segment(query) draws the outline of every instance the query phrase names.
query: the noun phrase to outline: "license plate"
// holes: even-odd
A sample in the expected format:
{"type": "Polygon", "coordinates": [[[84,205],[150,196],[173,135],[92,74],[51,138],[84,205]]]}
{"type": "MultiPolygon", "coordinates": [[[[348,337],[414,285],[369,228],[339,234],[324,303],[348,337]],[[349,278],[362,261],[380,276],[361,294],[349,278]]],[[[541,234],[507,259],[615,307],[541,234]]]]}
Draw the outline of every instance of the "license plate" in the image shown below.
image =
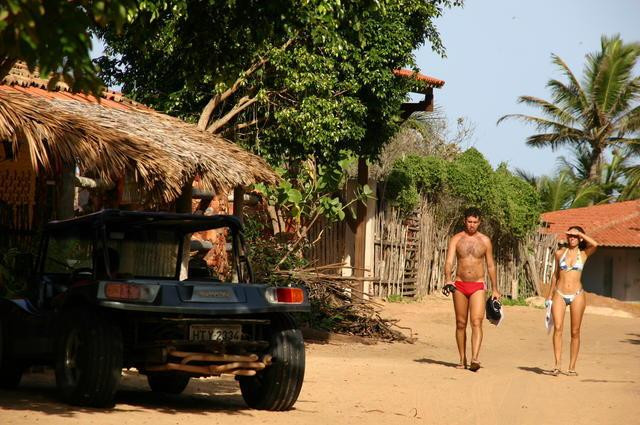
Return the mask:
{"type": "Polygon", "coordinates": [[[197,324],[190,326],[190,340],[195,341],[225,341],[240,340],[242,334],[241,329],[241,325],[203,325],[197,324]]]}

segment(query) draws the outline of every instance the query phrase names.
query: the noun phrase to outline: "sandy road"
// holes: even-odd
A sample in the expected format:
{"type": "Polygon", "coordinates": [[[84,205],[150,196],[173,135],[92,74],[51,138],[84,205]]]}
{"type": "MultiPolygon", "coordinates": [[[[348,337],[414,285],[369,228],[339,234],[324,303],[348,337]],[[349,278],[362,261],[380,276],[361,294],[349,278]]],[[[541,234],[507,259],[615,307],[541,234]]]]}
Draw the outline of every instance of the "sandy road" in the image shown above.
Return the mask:
{"type": "MultiPolygon", "coordinates": [[[[306,379],[300,398],[293,411],[274,413],[246,409],[233,378],[193,380],[181,396],[159,396],[148,391],[144,378],[126,372],[113,410],[86,409],[68,406],[57,401],[52,373],[27,375],[17,392],[0,392],[0,424],[150,424],[154,425],[177,424],[320,424],[325,425],[356,424],[623,424],[640,423],[640,319],[587,314],[583,326],[583,346],[578,363],[579,377],[551,376],[544,373],[552,367],[551,341],[543,329],[543,310],[527,307],[506,307],[506,319],[498,329],[485,321],[485,338],[481,359],[483,367],[478,373],[454,369],[457,358],[453,333],[453,315],[449,300],[431,298],[419,303],[387,304],[386,312],[412,328],[418,339],[415,344],[344,344],[308,344],[306,379]]],[[[567,327],[565,349],[569,350],[567,327]]]]}

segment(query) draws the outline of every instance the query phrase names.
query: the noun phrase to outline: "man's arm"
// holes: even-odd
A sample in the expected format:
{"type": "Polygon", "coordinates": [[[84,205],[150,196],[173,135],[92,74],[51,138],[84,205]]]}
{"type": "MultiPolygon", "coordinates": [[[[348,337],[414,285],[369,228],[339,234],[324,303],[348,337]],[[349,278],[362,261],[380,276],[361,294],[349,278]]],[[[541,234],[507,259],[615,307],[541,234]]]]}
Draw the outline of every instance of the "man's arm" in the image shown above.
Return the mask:
{"type": "Polygon", "coordinates": [[[444,269],[445,278],[444,282],[446,284],[451,282],[451,278],[454,261],[456,254],[456,248],[458,237],[454,235],[450,240],[448,247],[444,269]]]}
{"type": "Polygon", "coordinates": [[[492,294],[492,298],[500,299],[501,295],[498,288],[498,284],[496,274],[495,260],[494,262],[492,243],[491,241],[487,236],[486,241],[487,247],[486,256],[487,268],[489,276],[491,282],[492,294]]]}

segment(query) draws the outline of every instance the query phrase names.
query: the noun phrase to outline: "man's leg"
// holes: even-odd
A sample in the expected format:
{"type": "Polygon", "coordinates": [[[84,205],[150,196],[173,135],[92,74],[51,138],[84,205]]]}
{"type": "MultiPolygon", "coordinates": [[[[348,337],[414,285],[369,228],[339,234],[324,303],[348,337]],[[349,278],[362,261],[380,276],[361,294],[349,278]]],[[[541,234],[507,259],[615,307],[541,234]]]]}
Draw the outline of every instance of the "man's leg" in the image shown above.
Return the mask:
{"type": "Polygon", "coordinates": [[[467,363],[466,358],[466,332],[468,312],[468,300],[466,296],[457,290],[452,293],[456,322],[456,340],[460,358],[460,361],[458,367],[465,368],[467,363]]]}
{"type": "Polygon", "coordinates": [[[470,314],[472,333],[471,339],[472,347],[472,354],[471,363],[478,363],[480,349],[483,337],[482,330],[482,324],[485,314],[485,304],[486,294],[485,290],[478,290],[472,294],[469,301],[470,309],[470,314]]]}

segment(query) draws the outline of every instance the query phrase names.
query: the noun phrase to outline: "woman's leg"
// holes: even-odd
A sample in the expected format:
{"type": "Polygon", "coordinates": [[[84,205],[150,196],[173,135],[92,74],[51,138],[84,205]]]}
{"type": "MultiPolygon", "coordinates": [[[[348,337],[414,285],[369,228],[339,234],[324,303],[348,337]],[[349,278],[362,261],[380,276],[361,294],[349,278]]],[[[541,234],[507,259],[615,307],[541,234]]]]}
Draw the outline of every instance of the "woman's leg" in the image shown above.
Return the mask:
{"type": "Polygon", "coordinates": [[[479,354],[480,349],[483,337],[482,328],[482,324],[485,314],[485,305],[486,295],[485,290],[478,290],[472,294],[469,301],[469,305],[472,334],[471,338],[472,348],[472,355],[471,362],[478,362],[479,354]]]}
{"type": "Polygon", "coordinates": [[[583,316],[586,306],[586,298],[584,292],[576,296],[570,306],[571,324],[571,337],[570,356],[569,371],[575,371],[576,363],[580,346],[580,329],[583,316]]]}
{"type": "Polygon", "coordinates": [[[562,341],[563,325],[566,307],[565,303],[561,296],[557,293],[553,294],[551,312],[554,323],[553,344],[555,363],[555,369],[561,369],[562,345],[562,341]]]}
{"type": "Polygon", "coordinates": [[[456,340],[460,358],[459,367],[466,368],[466,331],[468,314],[468,300],[466,296],[457,290],[453,292],[453,301],[456,320],[456,340]]]}

